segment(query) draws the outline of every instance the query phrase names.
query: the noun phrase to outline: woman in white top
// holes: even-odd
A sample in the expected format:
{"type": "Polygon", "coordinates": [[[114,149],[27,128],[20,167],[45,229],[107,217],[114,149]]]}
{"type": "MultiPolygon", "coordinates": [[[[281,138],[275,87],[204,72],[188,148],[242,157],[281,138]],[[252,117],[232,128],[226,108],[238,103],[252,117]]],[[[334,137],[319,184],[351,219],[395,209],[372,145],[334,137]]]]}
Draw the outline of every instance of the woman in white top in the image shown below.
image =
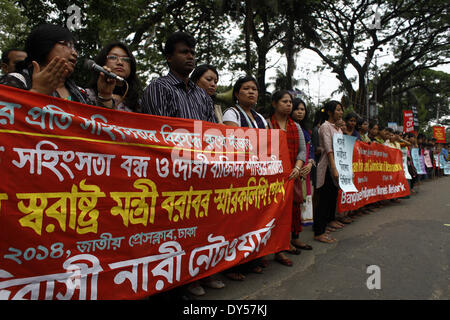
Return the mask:
{"type": "MultiPolygon", "coordinates": [[[[233,88],[233,99],[235,106],[226,110],[223,116],[223,124],[236,127],[243,127],[264,129],[268,129],[268,125],[265,119],[253,109],[257,102],[258,98],[258,88],[256,80],[252,77],[249,76],[238,79],[233,88]]],[[[247,272],[262,273],[262,268],[268,264],[267,260],[259,258],[251,261],[231,268],[225,271],[224,273],[226,277],[232,280],[241,281],[245,279],[243,272],[247,272]]]]}
{"type": "Polygon", "coordinates": [[[268,127],[267,123],[263,116],[253,110],[258,100],[258,88],[256,79],[250,76],[248,76],[238,79],[233,88],[233,99],[235,106],[226,110],[223,117],[223,124],[238,127],[247,127],[252,128],[267,129],[268,127]]]}

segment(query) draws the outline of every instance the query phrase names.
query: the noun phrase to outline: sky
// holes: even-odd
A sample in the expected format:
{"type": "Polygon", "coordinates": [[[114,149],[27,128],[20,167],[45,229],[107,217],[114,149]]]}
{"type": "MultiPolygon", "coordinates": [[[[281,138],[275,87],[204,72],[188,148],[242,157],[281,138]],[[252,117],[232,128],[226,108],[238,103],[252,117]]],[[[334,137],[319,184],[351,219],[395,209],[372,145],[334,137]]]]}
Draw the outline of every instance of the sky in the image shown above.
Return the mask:
{"type": "MultiPolygon", "coordinates": [[[[296,87],[308,95],[314,104],[319,104],[327,99],[341,100],[342,93],[334,92],[339,88],[340,82],[330,70],[326,68],[320,72],[315,72],[318,66],[326,65],[316,53],[308,49],[304,49],[297,54],[296,59],[296,69],[294,73],[294,79],[300,80],[300,84],[296,87]]],[[[266,83],[273,83],[277,67],[284,71],[286,70],[286,58],[273,50],[269,53],[267,65],[269,68],[266,72],[266,83]]],[[[377,63],[378,67],[385,63],[391,62],[394,59],[389,55],[378,54],[377,63]]],[[[231,74],[224,72],[220,78],[220,85],[229,85],[231,80],[231,74]]],[[[450,73],[450,64],[446,64],[432,69],[450,73]]],[[[346,72],[349,77],[357,76],[356,71],[349,67],[346,72]]],[[[274,85],[269,85],[268,91],[274,91],[274,85]]],[[[354,87],[356,90],[356,83],[354,87]]]]}
{"type": "MultiPolygon", "coordinates": [[[[306,93],[314,104],[319,104],[327,99],[341,100],[342,94],[335,91],[339,88],[340,82],[332,72],[327,68],[320,72],[316,72],[317,67],[326,65],[316,53],[308,49],[303,49],[296,56],[296,69],[294,73],[294,79],[300,80],[300,84],[296,87],[306,93]]],[[[273,48],[268,55],[266,75],[266,83],[273,83],[275,77],[277,67],[285,72],[286,68],[286,57],[278,53],[273,48]]],[[[394,58],[385,47],[385,51],[377,54],[377,65],[379,67],[386,63],[391,63],[394,58]]],[[[220,74],[220,78],[219,85],[227,86],[231,84],[232,75],[228,72],[224,70],[220,74]]],[[[230,30],[230,39],[236,39],[239,35],[239,28],[233,27],[230,30]]],[[[450,73],[450,64],[446,64],[432,69],[450,73]]],[[[350,66],[346,71],[348,78],[357,76],[356,71],[350,66]]],[[[268,91],[272,92],[274,89],[274,85],[268,85],[268,91]]],[[[365,57],[361,56],[356,59],[362,63],[365,57]]],[[[355,90],[357,85],[354,85],[355,90]]],[[[373,65],[376,63],[372,61],[373,65]]]]}

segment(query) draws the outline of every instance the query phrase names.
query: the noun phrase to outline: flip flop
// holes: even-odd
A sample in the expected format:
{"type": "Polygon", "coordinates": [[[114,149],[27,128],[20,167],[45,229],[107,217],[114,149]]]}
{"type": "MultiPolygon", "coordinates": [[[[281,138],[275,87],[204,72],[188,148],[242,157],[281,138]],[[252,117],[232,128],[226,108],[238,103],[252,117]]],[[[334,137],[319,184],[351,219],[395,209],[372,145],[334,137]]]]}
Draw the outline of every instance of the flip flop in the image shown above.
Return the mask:
{"type": "Polygon", "coordinates": [[[337,242],[337,239],[331,238],[326,235],[324,236],[314,237],[314,240],[325,243],[329,243],[329,244],[337,242]]]}
{"type": "Polygon", "coordinates": [[[303,250],[311,250],[313,249],[312,246],[311,246],[307,244],[302,245],[298,245],[292,242],[291,241],[291,245],[292,245],[297,248],[303,250]]]}
{"type": "Polygon", "coordinates": [[[292,267],[293,263],[290,259],[281,257],[277,254],[275,254],[275,258],[274,260],[286,266],[292,267]]]}
{"type": "Polygon", "coordinates": [[[301,254],[301,250],[297,248],[293,248],[293,249],[283,251],[289,254],[295,255],[299,255],[301,254]]]}
{"type": "Polygon", "coordinates": [[[256,265],[252,267],[249,269],[249,273],[250,272],[258,274],[262,274],[263,272],[263,268],[260,266],[256,265]]]}
{"type": "Polygon", "coordinates": [[[228,279],[235,281],[242,281],[246,278],[245,277],[242,273],[236,272],[232,272],[224,274],[228,279]]]}
{"type": "Polygon", "coordinates": [[[258,261],[260,262],[258,263],[260,267],[265,268],[267,267],[269,263],[267,259],[262,258],[258,261]]]}

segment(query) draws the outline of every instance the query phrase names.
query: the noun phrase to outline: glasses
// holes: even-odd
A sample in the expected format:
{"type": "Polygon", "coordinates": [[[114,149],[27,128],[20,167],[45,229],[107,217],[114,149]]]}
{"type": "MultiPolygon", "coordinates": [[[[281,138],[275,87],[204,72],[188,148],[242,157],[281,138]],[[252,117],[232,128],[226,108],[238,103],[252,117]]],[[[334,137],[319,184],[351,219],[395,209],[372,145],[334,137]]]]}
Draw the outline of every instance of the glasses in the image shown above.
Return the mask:
{"type": "Polygon", "coordinates": [[[107,59],[113,62],[119,61],[117,60],[119,59],[123,62],[130,64],[131,60],[131,58],[129,57],[121,57],[114,55],[111,55],[107,56],[107,59]]]}
{"type": "Polygon", "coordinates": [[[58,41],[57,43],[67,47],[68,48],[72,50],[77,51],[76,47],[75,49],[75,44],[73,42],[65,41],[58,41]]]}

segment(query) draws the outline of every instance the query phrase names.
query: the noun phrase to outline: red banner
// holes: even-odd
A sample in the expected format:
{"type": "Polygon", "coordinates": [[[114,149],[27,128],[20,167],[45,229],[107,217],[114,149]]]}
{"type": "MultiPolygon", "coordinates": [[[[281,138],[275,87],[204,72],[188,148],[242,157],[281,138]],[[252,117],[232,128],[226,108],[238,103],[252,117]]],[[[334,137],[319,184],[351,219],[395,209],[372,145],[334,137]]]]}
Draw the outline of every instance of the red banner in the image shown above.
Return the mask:
{"type": "Polygon", "coordinates": [[[413,112],[410,110],[403,110],[403,132],[407,133],[410,132],[414,132],[414,119],[413,112]]]}
{"type": "Polygon", "coordinates": [[[139,299],[221,271],[236,265],[289,247],[293,193],[293,183],[287,179],[291,170],[285,133],[281,131],[237,128],[205,122],[137,114],[94,107],[6,87],[0,85],[0,157],[2,182],[0,189],[0,297],[6,299],[139,299]]]}
{"type": "Polygon", "coordinates": [[[402,151],[376,143],[367,144],[356,140],[353,152],[353,181],[358,192],[353,192],[345,193],[340,190],[338,200],[338,211],[341,212],[355,210],[367,204],[383,200],[402,197],[406,196],[410,194],[409,186],[404,173],[402,151]]]}
{"type": "Polygon", "coordinates": [[[433,136],[436,140],[437,143],[446,143],[446,134],[445,127],[435,126],[433,128],[433,136]]]}

